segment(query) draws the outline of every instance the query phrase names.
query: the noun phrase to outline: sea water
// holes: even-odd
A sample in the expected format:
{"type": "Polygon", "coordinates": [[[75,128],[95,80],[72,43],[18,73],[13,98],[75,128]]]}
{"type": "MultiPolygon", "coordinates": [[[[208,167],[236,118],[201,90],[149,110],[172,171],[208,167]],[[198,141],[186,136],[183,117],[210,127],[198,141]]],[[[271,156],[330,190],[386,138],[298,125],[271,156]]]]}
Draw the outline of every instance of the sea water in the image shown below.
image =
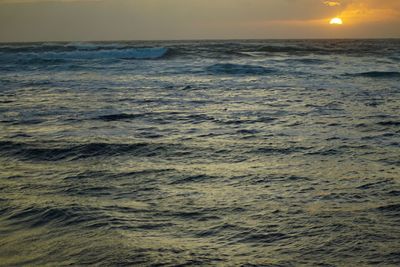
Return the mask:
{"type": "Polygon", "coordinates": [[[400,266],[400,40],[233,40],[224,41],[115,42],[0,44],[0,266],[38,265],[161,266],[221,265],[230,266],[400,266]]]}

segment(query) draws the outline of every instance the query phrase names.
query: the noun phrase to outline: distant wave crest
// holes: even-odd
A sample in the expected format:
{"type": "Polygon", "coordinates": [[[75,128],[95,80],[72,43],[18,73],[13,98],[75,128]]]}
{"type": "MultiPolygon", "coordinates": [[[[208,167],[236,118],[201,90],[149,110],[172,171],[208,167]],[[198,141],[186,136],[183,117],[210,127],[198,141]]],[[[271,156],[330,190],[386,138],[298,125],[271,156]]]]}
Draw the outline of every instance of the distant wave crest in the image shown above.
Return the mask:
{"type": "Polygon", "coordinates": [[[31,62],[37,60],[41,61],[46,60],[54,60],[97,59],[157,59],[162,58],[167,55],[170,49],[163,47],[135,48],[128,48],[124,49],[115,47],[108,47],[110,48],[103,47],[99,49],[90,48],[90,46],[83,46],[78,49],[74,48],[69,50],[47,50],[43,51],[29,50],[31,51],[24,50],[15,52],[8,54],[13,58],[20,58],[31,62]]]}
{"type": "Polygon", "coordinates": [[[56,53],[47,53],[47,57],[51,58],[74,59],[96,59],[100,58],[102,59],[109,58],[132,59],[156,59],[161,58],[167,54],[168,50],[167,48],[133,48],[129,49],[115,49],[107,50],[85,51],[79,51],[56,53]]]}

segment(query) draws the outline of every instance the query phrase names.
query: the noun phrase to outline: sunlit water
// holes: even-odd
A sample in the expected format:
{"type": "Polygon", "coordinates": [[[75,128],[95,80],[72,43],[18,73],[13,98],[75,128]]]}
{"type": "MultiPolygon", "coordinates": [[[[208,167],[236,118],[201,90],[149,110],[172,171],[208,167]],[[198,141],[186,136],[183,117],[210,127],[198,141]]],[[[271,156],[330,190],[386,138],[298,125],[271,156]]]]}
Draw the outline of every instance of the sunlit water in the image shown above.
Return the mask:
{"type": "Polygon", "coordinates": [[[0,265],[85,265],[112,266],[137,265],[188,266],[192,265],[263,266],[399,266],[400,260],[400,40],[339,41],[236,41],[214,42],[148,42],[12,44],[0,44],[0,265]]]}

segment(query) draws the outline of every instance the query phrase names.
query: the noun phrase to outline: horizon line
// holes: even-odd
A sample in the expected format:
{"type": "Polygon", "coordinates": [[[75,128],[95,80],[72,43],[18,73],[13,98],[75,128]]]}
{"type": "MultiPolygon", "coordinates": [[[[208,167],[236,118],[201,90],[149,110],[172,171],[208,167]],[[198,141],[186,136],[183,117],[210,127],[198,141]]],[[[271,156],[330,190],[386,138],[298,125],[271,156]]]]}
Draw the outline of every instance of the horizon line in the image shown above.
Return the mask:
{"type": "Polygon", "coordinates": [[[195,39],[132,39],[94,40],[53,40],[31,41],[0,41],[0,44],[7,44],[30,43],[70,43],[77,42],[75,43],[106,42],[179,42],[212,41],[269,41],[279,40],[283,41],[298,40],[400,40],[400,36],[398,37],[361,37],[351,38],[347,37],[341,38],[320,38],[316,37],[298,38],[223,38],[219,39],[215,38],[195,39]]]}

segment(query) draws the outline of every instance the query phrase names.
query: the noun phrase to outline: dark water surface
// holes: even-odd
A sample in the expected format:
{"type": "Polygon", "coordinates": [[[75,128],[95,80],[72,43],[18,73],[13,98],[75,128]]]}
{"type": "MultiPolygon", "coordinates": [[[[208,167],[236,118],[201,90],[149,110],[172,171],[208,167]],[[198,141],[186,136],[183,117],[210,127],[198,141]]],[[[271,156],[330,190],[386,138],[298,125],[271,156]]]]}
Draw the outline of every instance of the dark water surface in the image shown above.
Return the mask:
{"type": "Polygon", "coordinates": [[[400,40],[322,40],[318,41],[235,41],[0,44],[0,266],[30,265],[167,266],[215,265],[230,266],[400,266],[400,40]]]}

